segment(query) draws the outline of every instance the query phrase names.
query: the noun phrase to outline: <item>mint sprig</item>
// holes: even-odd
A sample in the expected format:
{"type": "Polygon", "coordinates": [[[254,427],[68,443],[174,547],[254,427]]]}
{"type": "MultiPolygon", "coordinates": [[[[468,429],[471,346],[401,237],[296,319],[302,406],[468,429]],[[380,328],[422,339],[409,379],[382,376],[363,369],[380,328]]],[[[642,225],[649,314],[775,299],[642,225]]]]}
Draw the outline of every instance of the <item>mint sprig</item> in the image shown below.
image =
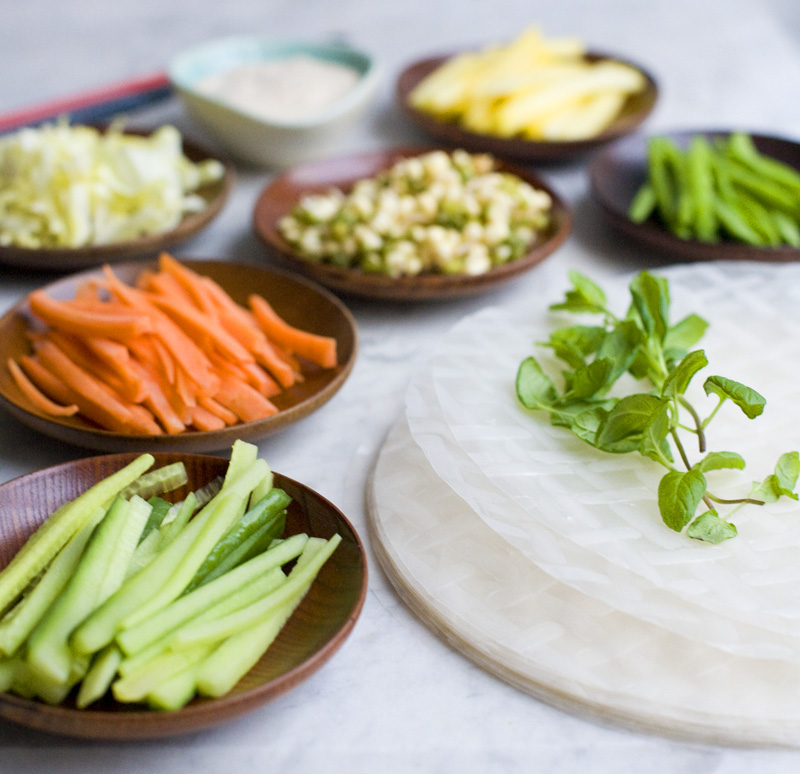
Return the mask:
{"type": "Polygon", "coordinates": [[[745,503],[760,505],[785,497],[798,499],[795,489],[800,471],[800,455],[795,451],[781,455],[773,472],[761,482],[755,482],[749,497],[724,498],[709,489],[706,473],[717,470],[742,470],[746,460],[734,451],[706,451],[707,428],[725,402],[732,402],[751,420],[761,415],[767,402],[759,392],[737,381],[718,375],[708,376],[702,386],[707,397],[718,400],[704,418],[685,396],[692,381],[709,363],[704,351],[696,348],[709,324],[695,313],[671,324],[668,280],[643,271],[629,283],[631,302],[624,316],[619,318],[608,306],[607,296],[600,286],[574,270],[569,275],[571,286],[562,301],[550,305],[550,310],[601,317],[597,324],[564,326],[552,332],[544,343],[564,365],[560,389],[534,356],[527,357],[519,367],[516,380],[517,399],[528,409],[547,412],[553,425],[565,427],[591,446],[608,453],[639,453],[667,469],[658,486],[658,508],[663,522],[672,529],[708,543],[719,543],[738,534],[729,516],[745,503]],[[643,389],[617,398],[609,393],[626,372],[638,380],[643,389]],[[693,436],[698,456],[693,462],[684,440],[693,436]],[[720,505],[732,507],[725,518],[718,511],[720,505]]]}

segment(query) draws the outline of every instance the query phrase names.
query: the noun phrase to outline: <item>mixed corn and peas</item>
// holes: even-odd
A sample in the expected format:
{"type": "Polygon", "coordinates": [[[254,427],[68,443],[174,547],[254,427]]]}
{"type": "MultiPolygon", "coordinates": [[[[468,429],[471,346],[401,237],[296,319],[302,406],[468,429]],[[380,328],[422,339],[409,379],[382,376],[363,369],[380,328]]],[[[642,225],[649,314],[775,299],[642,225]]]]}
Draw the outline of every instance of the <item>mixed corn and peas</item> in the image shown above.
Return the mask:
{"type": "Polygon", "coordinates": [[[398,277],[429,273],[478,275],[526,255],[537,234],[548,227],[552,202],[548,193],[537,189],[515,175],[498,170],[491,155],[433,151],[416,157],[404,158],[374,177],[359,180],[348,194],[339,189],[306,196],[278,224],[279,231],[297,253],[309,260],[398,277]]]}

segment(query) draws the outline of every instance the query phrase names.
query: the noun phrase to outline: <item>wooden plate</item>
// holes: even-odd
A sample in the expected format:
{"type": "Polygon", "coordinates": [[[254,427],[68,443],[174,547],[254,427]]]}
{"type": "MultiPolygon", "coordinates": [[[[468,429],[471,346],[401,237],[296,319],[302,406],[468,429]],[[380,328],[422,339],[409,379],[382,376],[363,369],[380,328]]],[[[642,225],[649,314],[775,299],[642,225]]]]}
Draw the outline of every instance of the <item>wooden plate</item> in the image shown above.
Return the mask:
{"type": "MultiPolygon", "coordinates": [[[[800,249],[788,246],[774,247],[759,247],[731,241],[711,243],[682,239],[673,234],[654,218],[642,223],[633,223],[627,213],[633,196],[647,177],[647,136],[637,134],[622,140],[599,153],[591,163],[589,170],[592,193],[612,225],[620,231],[633,239],[686,260],[746,260],[780,262],[800,260],[800,249]]],[[[800,170],[800,143],[769,136],[750,134],[759,151],[800,170]]],[[[728,137],[731,132],[718,130],[686,130],[659,134],[670,138],[684,147],[692,136],[701,134],[711,139],[728,137]]]]}
{"type": "MultiPolygon", "coordinates": [[[[195,193],[203,198],[207,205],[202,211],[187,214],[176,227],[168,231],[116,243],[75,248],[47,248],[37,249],[14,246],[0,246],[0,263],[31,269],[43,269],[61,271],[72,271],[106,263],[116,262],[156,252],[186,240],[207,226],[220,212],[225,204],[234,184],[235,176],[232,166],[224,163],[224,174],[221,179],[200,188],[195,193]]],[[[210,159],[212,155],[201,147],[184,140],[183,148],[184,153],[193,163],[210,159]]],[[[144,132],[130,131],[131,134],[148,134],[144,132]]]]}
{"type": "MultiPolygon", "coordinates": [[[[181,260],[183,264],[215,280],[239,303],[245,303],[249,294],[256,293],[266,298],[287,321],[317,333],[336,338],[340,365],[333,369],[321,369],[310,364],[304,369],[305,379],[272,400],[280,411],[272,416],[255,422],[237,424],[217,431],[190,431],[173,435],[129,435],[107,431],[79,417],[56,418],[43,414],[21,393],[4,365],[9,357],[16,358],[30,351],[26,333],[30,316],[26,299],[21,301],[0,319],[0,405],[20,421],[45,435],[83,447],[114,452],[155,451],[205,452],[229,448],[237,438],[253,441],[273,433],[303,418],[323,405],[341,388],[351,371],[355,361],[357,346],[356,326],[351,314],[337,298],[309,281],[267,268],[220,261],[181,260]]],[[[101,270],[97,269],[70,276],[47,286],[45,291],[55,299],[72,298],[78,285],[90,277],[99,276],[101,270]]],[[[125,282],[132,282],[143,269],[156,266],[151,262],[118,264],[113,271],[125,282]]]]}
{"type": "MultiPolygon", "coordinates": [[[[301,532],[325,538],[339,532],[343,540],[316,578],[311,589],[267,653],[227,696],[217,699],[196,699],[178,712],[161,713],[104,699],[84,711],[69,703],[56,707],[8,694],[0,694],[0,717],[36,729],[74,737],[102,739],[136,739],[164,737],[198,730],[230,720],[283,694],[313,674],[337,651],[353,628],[363,606],[367,582],[366,557],[358,535],[343,514],[323,497],[292,479],[276,474],[276,483],[294,499],[288,510],[286,535],[301,532]]],[[[0,486],[0,568],[4,567],[36,527],[57,506],[128,463],[136,455],[120,454],[82,459],[23,476],[0,486]]],[[[186,464],[192,489],[225,472],[229,460],[199,455],[155,454],[157,466],[180,460],[186,464]]],[[[186,492],[177,491],[175,497],[183,497],[186,492]]]]}
{"type": "Polygon", "coordinates": [[[535,239],[526,256],[476,276],[428,274],[396,278],[309,261],[298,255],[280,233],[276,224],[307,194],[327,192],[332,186],[346,190],[360,179],[371,177],[405,157],[420,155],[431,148],[402,148],[390,150],[379,150],[353,156],[334,158],[302,165],[274,179],[264,190],[257,201],[254,212],[254,229],[273,254],[287,266],[336,291],[362,297],[408,301],[452,298],[476,294],[494,288],[528,271],[556,250],[566,239],[571,228],[571,211],[563,200],[541,179],[527,170],[499,162],[499,169],[512,173],[551,196],[553,201],[550,226],[535,239]]]}
{"type": "Polygon", "coordinates": [[[610,59],[627,64],[638,70],[645,76],[646,85],[643,91],[629,98],[620,114],[606,130],[594,137],[583,140],[569,141],[537,141],[518,138],[505,138],[482,134],[465,129],[453,122],[444,121],[413,107],[409,102],[408,97],[415,87],[428,75],[456,54],[452,53],[433,56],[411,63],[399,76],[396,85],[396,98],[403,112],[417,125],[431,135],[450,144],[472,151],[489,152],[498,157],[536,163],[551,163],[568,161],[577,158],[602,145],[617,139],[631,132],[643,122],[655,106],[658,96],[658,87],[654,78],[640,66],[612,55],[590,51],[585,58],[591,62],[610,59]]]}

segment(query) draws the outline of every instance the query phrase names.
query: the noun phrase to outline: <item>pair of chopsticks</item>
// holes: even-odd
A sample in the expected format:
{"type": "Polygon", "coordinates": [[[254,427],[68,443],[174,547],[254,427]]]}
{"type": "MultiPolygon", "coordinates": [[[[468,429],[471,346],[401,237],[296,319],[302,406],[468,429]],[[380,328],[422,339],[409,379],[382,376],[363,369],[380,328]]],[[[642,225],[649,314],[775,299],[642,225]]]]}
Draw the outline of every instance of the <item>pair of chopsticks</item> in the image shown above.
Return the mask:
{"type": "Polygon", "coordinates": [[[8,132],[27,126],[34,126],[66,115],[74,123],[90,123],[99,122],[110,118],[117,114],[152,104],[170,98],[172,91],[169,80],[165,73],[160,72],[130,79],[68,97],[13,111],[0,116],[0,133],[8,132]]]}

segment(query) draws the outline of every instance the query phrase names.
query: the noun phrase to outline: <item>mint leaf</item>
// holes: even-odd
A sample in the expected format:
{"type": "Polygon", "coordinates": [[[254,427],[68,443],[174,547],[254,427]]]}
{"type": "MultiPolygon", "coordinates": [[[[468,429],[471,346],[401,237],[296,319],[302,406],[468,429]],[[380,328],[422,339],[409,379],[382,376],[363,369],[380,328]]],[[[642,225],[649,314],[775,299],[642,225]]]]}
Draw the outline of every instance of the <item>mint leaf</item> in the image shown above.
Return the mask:
{"type": "Polygon", "coordinates": [[[646,336],[633,320],[625,320],[616,324],[613,329],[606,334],[597,352],[597,357],[610,359],[613,363],[611,380],[616,381],[622,374],[626,372],[635,359],[646,336]]]}
{"type": "Polygon", "coordinates": [[[687,354],[668,375],[662,386],[661,393],[664,397],[675,398],[685,393],[692,379],[697,372],[708,365],[708,361],[703,350],[697,350],[687,354]]]}
{"type": "Polygon", "coordinates": [[[706,455],[704,458],[694,465],[695,468],[703,472],[722,469],[744,469],[745,465],[745,461],[738,453],[722,451],[724,452],[712,452],[706,455]]]}
{"type": "Polygon", "coordinates": [[[665,350],[676,350],[686,352],[698,343],[702,338],[706,331],[708,324],[704,319],[695,314],[690,314],[667,330],[663,344],[665,350]]]}
{"type": "Polygon", "coordinates": [[[663,521],[670,529],[679,532],[692,520],[699,504],[706,491],[706,480],[702,472],[696,469],[692,469],[686,472],[673,471],[664,475],[659,483],[658,492],[658,506],[663,521]]]}
{"type": "Polygon", "coordinates": [[[569,387],[565,397],[571,400],[580,400],[592,397],[600,392],[604,392],[610,384],[613,367],[613,362],[609,359],[596,359],[589,364],[574,371],[569,382],[569,387]]]}
{"type": "Polygon", "coordinates": [[[722,400],[730,399],[738,406],[749,419],[753,419],[762,413],[766,402],[765,398],[756,391],[736,381],[720,376],[709,376],[704,384],[705,395],[717,394],[722,400]]]}
{"type": "Polygon", "coordinates": [[[523,361],[518,370],[516,381],[516,392],[519,400],[527,409],[548,408],[554,404],[558,398],[558,393],[551,379],[545,374],[537,360],[532,355],[523,361]]]}
{"type": "Polygon", "coordinates": [[[653,335],[662,342],[668,330],[669,298],[668,282],[663,278],[656,277],[645,271],[635,276],[629,287],[633,301],[633,307],[642,323],[643,330],[649,335],[653,335]]]}
{"type": "Polygon", "coordinates": [[[563,302],[550,305],[550,309],[568,311],[576,313],[604,313],[606,308],[606,297],[604,291],[590,279],[576,271],[572,270],[569,273],[569,278],[573,285],[573,289],[568,291],[563,302]]]}
{"type": "Polygon", "coordinates": [[[653,409],[649,422],[643,431],[639,449],[641,454],[657,461],[665,460],[672,461],[672,454],[666,439],[670,429],[669,404],[664,400],[653,409]]]}
{"type": "Polygon", "coordinates": [[[754,487],[750,495],[766,502],[776,502],[782,495],[798,501],[798,496],[794,491],[800,471],[800,458],[797,452],[789,452],[782,455],[776,464],[774,473],[769,475],[761,482],[754,482],[754,487]]]}
{"type": "Polygon", "coordinates": [[[692,521],[687,530],[687,536],[691,538],[700,540],[714,544],[720,543],[737,535],[737,529],[733,524],[724,520],[713,509],[705,512],[692,521]]]}
{"type": "Polygon", "coordinates": [[[644,431],[659,418],[662,407],[668,403],[665,399],[647,394],[635,394],[622,398],[608,413],[597,432],[597,446],[605,451],[620,453],[637,450],[641,443],[644,431]]]}
{"type": "Polygon", "coordinates": [[[556,356],[573,368],[578,368],[584,365],[587,356],[597,351],[606,335],[605,328],[597,326],[572,326],[562,328],[552,333],[549,340],[544,345],[552,348],[556,356]]]}

